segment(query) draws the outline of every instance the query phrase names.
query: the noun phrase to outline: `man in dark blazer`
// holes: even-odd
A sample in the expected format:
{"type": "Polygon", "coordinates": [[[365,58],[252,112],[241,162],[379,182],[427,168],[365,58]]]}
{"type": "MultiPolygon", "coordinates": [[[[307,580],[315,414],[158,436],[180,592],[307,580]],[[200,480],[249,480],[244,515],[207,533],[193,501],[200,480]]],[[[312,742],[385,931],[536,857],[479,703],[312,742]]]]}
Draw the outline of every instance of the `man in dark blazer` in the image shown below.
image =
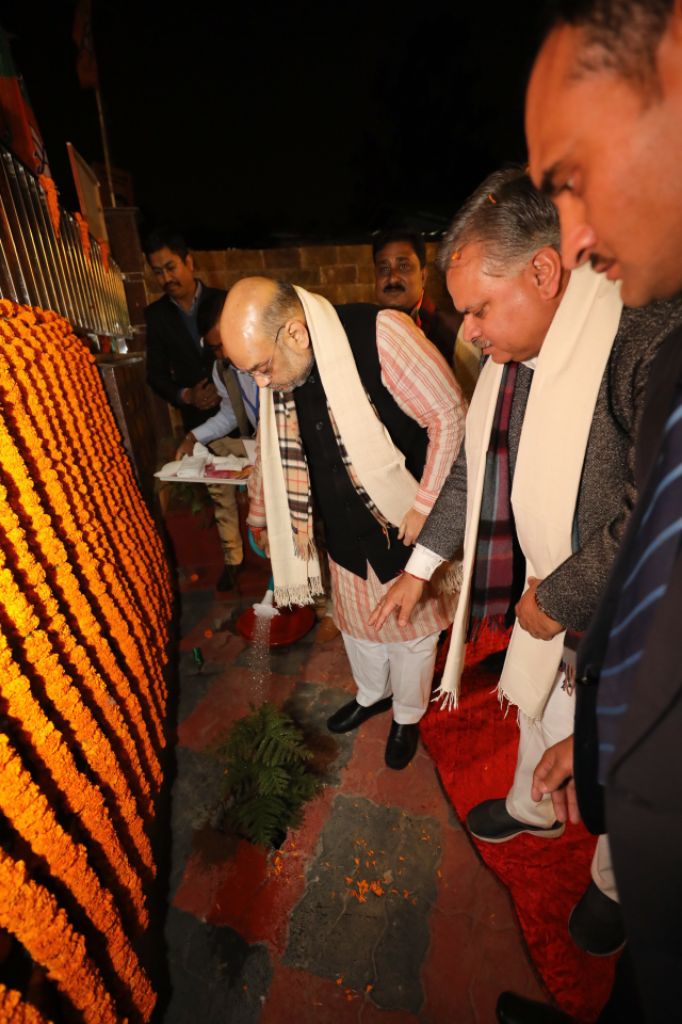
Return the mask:
{"type": "MultiPolygon", "coordinates": [[[[682,331],[678,327],[664,342],[652,367],[637,446],[636,472],[640,493],[608,585],[578,656],[579,694],[574,743],[569,740],[546,752],[535,773],[536,794],[552,792],[558,816],[577,819],[580,811],[592,830],[608,827],[636,989],[633,994],[629,960],[621,959],[614,989],[600,1021],[667,1023],[682,1019],[682,591],[681,518],[682,437],[682,331]],[[634,597],[634,606],[623,616],[625,602],[634,597]]],[[[556,202],[561,218],[563,256],[571,266],[589,259],[596,268],[622,280],[623,301],[637,306],[682,291],[682,8],[678,0],[594,0],[580,4],[556,3],[557,16],[536,60],[527,97],[527,127],[531,175],[556,202]]],[[[507,1022],[558,1020],[555,1014],[504,993],[498,1005],[498,1020],[507,1022]]]]}
{"type": "Polygon", "coordinates": [[[193,259],[182,236],[173,231],[159,230],[149,236],[145,244],[145,252],[150,266],[165,295],[145,308],[147,332],[147,380],[150,387],[162,398],[180,410],[185,431],[189,431],[217,411],[219,400],[211,378],[214,354],[202,344],[197,323],[198,312],[203,303],[219,292],[195,279],[193,259]]]}
{"type": "MultiPolygon", "coordinates": [[[[212,378],[214,355],[210,346],[204,345],[200,325],[202,313],[207,314],[214,305],[221,309],[225,291],[205,286],[194,275],[193,258],[182,236],[171,230],[158,230],[146,239],[145,252],[150,266],[165,294],[145,308],[147,331],[147,383],[158,395],[180,410],[185,432],[190,433],[219,411],[220,399],[212,378]]],[[[212,487],[212,497],[216,510],[216,523],[224,552],[225,566],[217,583],[218,591],[229,591],[234,587],[238,570],[243,558],[242,545],[235,514],[234,495],[231,487],[212,487]]]]}
{"type": "MultiPolygon", "coordinates": [[[[548,332],[563,305],[569,274],[562,269],[558,252],[559,224],[551,202],[540,196],[522,170],[509,169],[491,174],[465,203],[446,234],[439,258],[454,301],[464,312],[464,330],[495,363],[518,363],[507,433],[510,491],[522,437],[528,442],[524,416],[536,373],[534,366],[548,332]]],[[[508,582],[507,591],[496,596],[508,624],[517,619],[539,641],[548,640],[567,629],[584,631],[597,604],[634,502],[634,440],[642,409],[642,397],[652,360],[672,324],[682,322],[682,303],[660,303],[646,310],[624,310],[599,386],[587,436],[573,518],[573,552],[537,585],[524,590],[523,558],[508,582]]],[[[555,682],[539,717],[531,722],[521,700],[517,709],[521,735],[515,779],[507,797],[482,802],[470,811],[466,823],[479,841],[506,843],[525,833],[548,839],[563,833],[564,825],[555,821],[550,800],[535,804],[530,798],[532,771],[544,748],[571,732],[575,707],[563,671],[555,682]]],[[[394,607],[400,609],[399,622],[405,621],[425,591],[425,582],[443,560],[451,560],[464,542],[467,511],[477,500],[466,492],[480,471],[476,464],[467,465],[475,444],[462,449],[420,534],[416,549],[376,618],[379,626],[394,607]]],[[[569,928],[575,941],[589,952],[605,956],[621,946],[623,935],[607,844],[601,840],[592,864],[592,883],[571,916],[569,928]]],[[[499,536],[504,523],[485,514],[498,511],[492,493],[496,478],[486,476],[478,522],[467,522],[468,548],[492,534],[499,536]]],[[[479,387],[467,423],[467,439],[482,429],[478,406],[483,393],[479,387]],[[478,427],[470,426],[476,409],[478,427]]],[[[460,601],[468,605],[470,581],[466,579],[460,601]]],[[[484,603],[481,594],[471,598],[472,610],[484,603]]],[[[479,581],[483,574],[475,568],[471,577],[479,581]]],[[[519,536],[528,524],[518,519],[519,536]]],[[[456,623],[451,644],[459,643],[456,623]]],[[[489,443],[486,437],[479,445],[486,452],[489,443]]],[[[487,594],[485,608],[493,606],[487,594]]]]}
{"type": "Polygon", "coordinates": [[[377,303],[388,308],[396,309],[409,315],[441,353],[450,367],[454,369],[456,377],[467,399],[471,397],[478,373],[480,360],[470,346],[457,338],[462,319],[455,311],[438,309],[425,290],[427,275],[425,240],[420,233],[397,228],[379,231],[373,236],[372,244],[375,279],[375,295],[377,303]]]}

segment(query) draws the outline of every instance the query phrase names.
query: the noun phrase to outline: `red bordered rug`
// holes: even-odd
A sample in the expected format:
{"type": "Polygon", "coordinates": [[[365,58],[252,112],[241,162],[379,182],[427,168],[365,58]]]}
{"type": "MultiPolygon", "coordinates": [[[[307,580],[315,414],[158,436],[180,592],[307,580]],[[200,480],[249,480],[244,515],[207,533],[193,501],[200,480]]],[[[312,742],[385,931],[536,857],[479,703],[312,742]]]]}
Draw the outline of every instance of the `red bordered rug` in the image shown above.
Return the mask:
{"type": "MultiPolygon", "coordinates": [[[[587,1024],[595,1020],[610,991],[616,958],[592,958],[573,945],[567,930],[568,915],[590,881],[590,866],[595,840],[582,826],[569,825],[560,840],[541,840],[525,835],[500,846],[472,840],[484,860],[510,892],[531,959],[557,1006],[587,1024]]],[[[501,647],[500,637],[484,632],[468,648],[467,663],[462,682],[462,700],[457,711],[443,712],[433,703],[421,724],[421,736],[435,763],[450,800],[463,823],[468,811],[482,800],[505,795],[511,783],[516,760],[518,732],[514,710],[505,716],[496,698],[496,677],[480,665],[484,658],[501,647]]]]}

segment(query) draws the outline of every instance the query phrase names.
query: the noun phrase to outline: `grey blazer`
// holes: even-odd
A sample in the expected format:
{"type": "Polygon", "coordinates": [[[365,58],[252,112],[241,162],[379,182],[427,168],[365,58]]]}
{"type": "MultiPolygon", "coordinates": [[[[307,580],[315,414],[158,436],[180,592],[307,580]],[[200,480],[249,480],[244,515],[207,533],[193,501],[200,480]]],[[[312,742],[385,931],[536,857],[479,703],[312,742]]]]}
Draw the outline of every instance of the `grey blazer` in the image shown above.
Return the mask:
{"type": "MultiPolygon", "coordinates": [[[[674,327],[682,323],[682,298],[656,303],[642,309],[624,309],[611,354],[601,382],[587,445],[574,521],[573,554],[539,585],[537,593],[542,606],[551,617],[570,630],[585,630],[595,610],[636,498],[634,466],[635,441],[643,407],[646,386],[652,361],[662,342],[674,327]]],[[[463,544],[466,513],[466,459],[463,445],[417,541],[447,559],[453,558],[463,544]]],[[[533,371],[521,365],[517,378],[509,429],[510,471],[513,475],[533,371]]]]}

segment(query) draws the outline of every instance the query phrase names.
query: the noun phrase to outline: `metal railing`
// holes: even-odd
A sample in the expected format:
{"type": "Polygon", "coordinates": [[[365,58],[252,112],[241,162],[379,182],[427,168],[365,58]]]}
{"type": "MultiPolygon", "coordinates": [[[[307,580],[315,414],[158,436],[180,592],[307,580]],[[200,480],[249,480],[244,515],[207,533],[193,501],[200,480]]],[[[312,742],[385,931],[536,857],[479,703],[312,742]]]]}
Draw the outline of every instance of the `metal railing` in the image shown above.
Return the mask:
{"type": "Polygon", "coordinates": [[[57,237],[49,215],[46,195],[38,180],[4,147],[0,147],[0,295],[20,303],[54,310],[67,318],[72,325],[88,333],[118,337],[133,337],[121,271],[113,260],[105,267],[98,243],[92,237],[89,254],[84,250],[78,223],[71,213],[60,207],[60,229],[57,237]]]}

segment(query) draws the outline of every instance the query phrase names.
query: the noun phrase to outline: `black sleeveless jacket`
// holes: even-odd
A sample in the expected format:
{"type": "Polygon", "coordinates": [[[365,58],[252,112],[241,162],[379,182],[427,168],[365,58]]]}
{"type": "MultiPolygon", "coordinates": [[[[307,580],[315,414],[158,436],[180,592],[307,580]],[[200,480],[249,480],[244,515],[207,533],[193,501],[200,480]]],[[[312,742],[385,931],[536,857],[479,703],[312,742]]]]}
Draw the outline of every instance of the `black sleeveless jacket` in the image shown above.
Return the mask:
{"type": "MultiPolygon", "coordinates": [[[[395,577],[405,565],[411,550],[397,539],[397,530],[391,526],[386,532],[368,510],[353,486],[340,454],[327,409],[326,399],[315,364],[307,381],[293,391],[302,441],[308,463],[316,511],[323,521],[327,549],[333,561],[366,580],[368,561],[383,584],[395,577]]],[[[405,455],[407,468],[418,481],[421,477],[425,462],[428,440],[427,431],[402,411],[382,382],[376,339],[377,306],[354,304],[335,307],[349,340],[361,381],[381,421],[387,429],[396,447],[405,455]]]]}

